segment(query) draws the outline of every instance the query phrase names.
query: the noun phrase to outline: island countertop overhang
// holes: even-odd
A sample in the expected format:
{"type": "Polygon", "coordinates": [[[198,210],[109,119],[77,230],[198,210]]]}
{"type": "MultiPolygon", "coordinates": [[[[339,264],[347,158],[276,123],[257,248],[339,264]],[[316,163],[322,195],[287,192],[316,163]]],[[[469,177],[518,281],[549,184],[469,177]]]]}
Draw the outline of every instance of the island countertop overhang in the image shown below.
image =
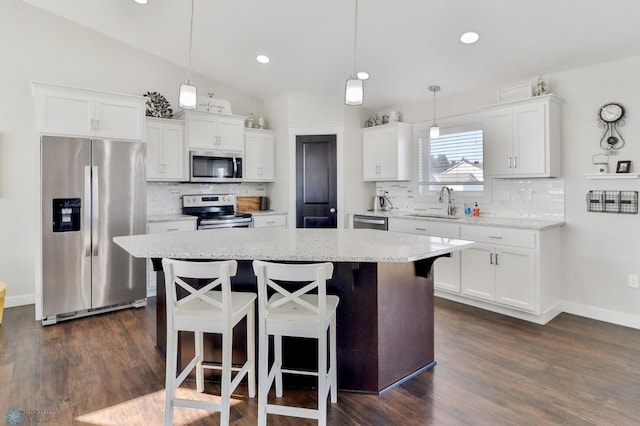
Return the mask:
{"type": "Polygon", "coordinates": [[[181,231],[165,233],[115,237],[114,242],[135,257],[144,258],[221,259],[251,260],[256,259],[277,261],[342,262],[411,262],[444,255],[467,248],[473,245],[472,241],[363,229],[316,229],[248,228],[230,228],[211,231],[181,231]]]}

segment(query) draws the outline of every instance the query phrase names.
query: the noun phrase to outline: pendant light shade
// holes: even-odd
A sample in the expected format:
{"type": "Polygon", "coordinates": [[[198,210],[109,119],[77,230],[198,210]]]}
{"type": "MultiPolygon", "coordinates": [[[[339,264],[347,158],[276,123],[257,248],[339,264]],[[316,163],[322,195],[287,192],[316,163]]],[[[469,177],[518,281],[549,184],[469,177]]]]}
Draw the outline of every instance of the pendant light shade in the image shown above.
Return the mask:
{"type": "Polygon", "coordinates": [[[345,104],[353,106],[362,105],[364,100],[364,84],[363,80],[359,79],[354,75],[346,81],[345,94],[345,104]]]}
{"type": "Polygon", "coordinates": [[[195,109],[197,104],[197,87],[191,83],[190,78],[191,67],[193,23],[194,7],[194,0],[191,0],[191,15],[190,26],[189,49],[188,73],[186,82],[180,85],[179,98],[179,107],[183,109],[195,109]]]}
{"type": "Polygon", "coordinates": [[[429,90],[434,93],[433,94],[433,115],[434,113],[433,123],[431,127],[430,128],[430,138],[436,138],[440,136],[440,131],[439,127],[436,122],[436,92],[440,90],[440,86],[436,85],[431,85],[433,86],[429,86],[429,90]]]}
{"type": "Polygon", "coordinates": [[[196,86],[192,84],[187,80],[186,82],[180,85],[179,100],[179,104],[180,108],[187,109],[195,109],[197,102],[197,90],[196,86]]]}
{"type": "Polygon", "coordinates": [[[362,105],[364,101],[364,83],[363,79],[358,78],[357,65],[357,34],[358,12],[358,0],[355,0],[355,14],[354,37],[354,72],[346,82],[345,89],[345,105],[355,106],[362,105]]]}

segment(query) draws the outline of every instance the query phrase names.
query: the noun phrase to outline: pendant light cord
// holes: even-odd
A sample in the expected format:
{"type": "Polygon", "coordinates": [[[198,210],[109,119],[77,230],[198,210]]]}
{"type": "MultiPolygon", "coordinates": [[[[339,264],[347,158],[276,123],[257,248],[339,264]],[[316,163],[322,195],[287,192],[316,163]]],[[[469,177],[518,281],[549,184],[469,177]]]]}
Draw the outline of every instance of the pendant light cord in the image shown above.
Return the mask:
{"type": "Polygon", "coordinates": [[[358,21],[358,0],[355,0],[355,11],[354,42],[354,76],[356,72],[357,74],[357,43],[358,21]]]}
{"type": "Polygon", "coordinates": [[[438,125],[436,123],[436,89],[434,89],[433,92],[433,102],[434,120],[434,125],[438,125]]]}
{"type": "Polygon", "coordinates": [[[191,3],[191,10],[190,27],[189,46],[189,50],[188,69],[187,82],[190,82],[191,63],[192,57],[192,41],[193,27],[194,5],[194,0],[192,0],[191,3]]]}

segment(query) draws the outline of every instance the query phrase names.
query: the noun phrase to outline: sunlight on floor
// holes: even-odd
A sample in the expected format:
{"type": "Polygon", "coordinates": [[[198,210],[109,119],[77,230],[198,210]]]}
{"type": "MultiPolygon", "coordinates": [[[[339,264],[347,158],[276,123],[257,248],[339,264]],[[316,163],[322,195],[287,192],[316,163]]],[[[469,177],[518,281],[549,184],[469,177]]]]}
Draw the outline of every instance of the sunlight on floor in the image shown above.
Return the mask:
{"type": "MultiPolygon", "coordinates": [[[[104,426],[137,425],[163,424],[165,393],[163,389],[158,391],[139,397],[102,409],[78,416],[75,420],[84,424],[104,426]]],[[[191,424],[200,419],[220,414],[202,410],[177,407],[174,411],[174,425],[191,424]]],[[[179,398],[190,399],[195,399],[214,402],[219,402],[220,396],[206,393],[198,393],[192,389],[180,388],[177,393],[179,398]]],[[[247,399],[240,396],[231,400],[232,406],[243,402],[247,399]]]]}

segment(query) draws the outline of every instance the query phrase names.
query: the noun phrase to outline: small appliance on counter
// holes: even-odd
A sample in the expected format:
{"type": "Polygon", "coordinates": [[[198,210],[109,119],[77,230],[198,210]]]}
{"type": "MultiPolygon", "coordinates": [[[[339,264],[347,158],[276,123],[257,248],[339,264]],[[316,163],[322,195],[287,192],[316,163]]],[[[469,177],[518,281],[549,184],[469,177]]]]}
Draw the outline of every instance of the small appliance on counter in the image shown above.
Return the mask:
{"type": "Polygon", "coordinates": [[[374,196],[373,203],[373,211],[389,211],[392,209],[392,205],[390,201],[387,197],[386,194],[386,190],[385,193],[381,195],[374,196]]]}

